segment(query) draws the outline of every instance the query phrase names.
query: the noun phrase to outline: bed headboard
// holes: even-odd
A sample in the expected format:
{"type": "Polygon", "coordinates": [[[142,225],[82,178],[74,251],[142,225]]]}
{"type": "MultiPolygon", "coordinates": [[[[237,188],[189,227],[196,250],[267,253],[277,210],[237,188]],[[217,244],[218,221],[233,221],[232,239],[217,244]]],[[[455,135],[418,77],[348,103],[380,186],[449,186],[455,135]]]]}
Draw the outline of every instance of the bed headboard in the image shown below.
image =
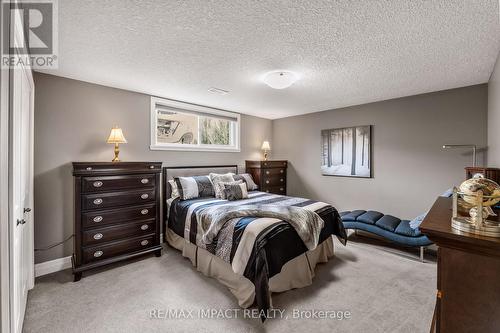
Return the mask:
{"type": "MultiPolygon", "coordinates": [[[[238,172],[238,165],[217,165],[215,166],[186,166],[164,167],[162,169],[162,195],[163,215],[163,219],[165,220],[167,213],[167,207],[166,202],[167,198],[170,198],[171,193],[171,189],[168,183],[168,181],[173,179],[175,177],[181,177],[198,176],[207,175],[210,173],[226,173],[231,172],[237,174],[238,172]]],[[[163,230],[164,234],[166,229],[165,230],[166,221],[163,221],[163,230]]]]}

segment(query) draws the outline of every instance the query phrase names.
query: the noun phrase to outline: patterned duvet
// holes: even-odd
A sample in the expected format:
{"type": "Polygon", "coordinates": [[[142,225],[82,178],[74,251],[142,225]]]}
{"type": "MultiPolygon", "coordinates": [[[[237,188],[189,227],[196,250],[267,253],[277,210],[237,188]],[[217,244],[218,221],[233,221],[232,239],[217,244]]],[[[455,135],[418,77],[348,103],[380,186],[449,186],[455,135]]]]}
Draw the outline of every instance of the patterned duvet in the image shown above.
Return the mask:
{"type": "MultiPolygon", "coordinates": [[[[208,244],[203,241],[202,232],[197,217],[206,212],[217,211],[216,206],[228,210],[228,206],[257,205],[291,207],[300,207],[318,214],[324,222],[317,244],[321,243],[332,235],[336,235],[345,246],[347,237],[337,210],[328,204],[312,200],[253,191],[249,193],[249,199],[230,201],[213,198],[200,198],[182,201],[178,199],[168,201],[168,227],[177,234],[199,247],[203,248],[227,262],[231,265],[234,272],[244,276],[255,284],[256,302],[261,313],[266,313],[270,306],[270,299],[268,283],[269,279],[280,272],[282,267],[290,260],[309,250],[290,223],[273,217],[245,217],[229,219],[220,229],[212,242],[208,244]]],[[[312,221],[303,221],[303,223],[312,223],[312,221]]]]}

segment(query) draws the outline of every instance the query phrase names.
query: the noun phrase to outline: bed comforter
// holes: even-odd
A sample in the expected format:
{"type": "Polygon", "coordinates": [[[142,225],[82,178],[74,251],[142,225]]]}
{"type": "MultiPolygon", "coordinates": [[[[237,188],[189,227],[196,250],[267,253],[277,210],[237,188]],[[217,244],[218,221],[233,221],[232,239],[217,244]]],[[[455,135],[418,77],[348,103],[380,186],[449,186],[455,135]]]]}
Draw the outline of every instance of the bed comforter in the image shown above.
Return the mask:
{"type": "Polygon", "coordinates": [[[323,222],[318,238],[314,243],[319,244],[332,235],[336,235],[342,244],[346,244],[347,236],[337,210],[329,204],[312,200],[253,191],[249,193],[249,199],[230,201],[213,198],[203,198],[181,201],[177,198],[170,203],[168,218],[168,227],[181,237],[219,257],[231,265],[233,271],[247,278],[255,284],[256,302],[263,320],[271,306],[268,282],[271,277],[279,273],[282,267],[290,260],[312,249],[310,244],[305,245],[296,220],[292,221],[285,214],[278,215],[282,219],[261,212],[255,216],[246,216],[252,214],[236,214],[238,206],[275,208],[268,210],[283,211],[282,207],[301,207],[305,211],[309,211],[308,218],[303,221],[305,230],[317,228],[318,224],[311,216],[318,216],[323,222]],[[211,237],[206,238],[206,228],[202,224],[215,215],[220,223],[211,237]],[[241,217],[231,218],[230,214],[241,217]],[[229,214],[225,219],[223,214],[229,214]]]}

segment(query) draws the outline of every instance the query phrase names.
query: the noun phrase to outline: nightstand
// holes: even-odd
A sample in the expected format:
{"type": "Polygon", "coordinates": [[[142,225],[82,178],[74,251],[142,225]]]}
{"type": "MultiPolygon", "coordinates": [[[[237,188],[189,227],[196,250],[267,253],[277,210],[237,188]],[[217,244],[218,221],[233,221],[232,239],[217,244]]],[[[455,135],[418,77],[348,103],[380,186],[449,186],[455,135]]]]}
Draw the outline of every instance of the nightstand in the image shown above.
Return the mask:
{"type": "Polygon", "coordinates": [[[246,172],[251,174],[257,185],[259,185],[259,190],[265,192],[286,195],[287,165],[289,163],[285,160],[252,161],[246,160],[246,172]]]}

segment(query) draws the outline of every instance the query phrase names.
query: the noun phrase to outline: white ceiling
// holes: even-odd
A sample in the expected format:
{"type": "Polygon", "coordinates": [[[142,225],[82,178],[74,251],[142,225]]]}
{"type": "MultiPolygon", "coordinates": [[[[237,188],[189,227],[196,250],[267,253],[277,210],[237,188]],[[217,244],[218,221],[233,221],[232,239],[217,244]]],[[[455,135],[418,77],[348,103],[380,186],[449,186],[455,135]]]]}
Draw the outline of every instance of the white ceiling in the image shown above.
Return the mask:
{"type": "Polygon", "coordinates": [[[147,1],[59,0],[59,69],[48,73],[81,80],[273,119],[283,117],[487,82],[492,71],[500,46],[500,30],[498,0],[388,1],[339,1],[313,0],[303,1],[251,0],[147,1]],[[284,69],[298,72],[302,78],[287,90],[272,90],[259,80],[262,74],[275,69],[284,69]],[[230,91],[227,95],[214,94],[207,91],[210,86],[230,91]]]}

